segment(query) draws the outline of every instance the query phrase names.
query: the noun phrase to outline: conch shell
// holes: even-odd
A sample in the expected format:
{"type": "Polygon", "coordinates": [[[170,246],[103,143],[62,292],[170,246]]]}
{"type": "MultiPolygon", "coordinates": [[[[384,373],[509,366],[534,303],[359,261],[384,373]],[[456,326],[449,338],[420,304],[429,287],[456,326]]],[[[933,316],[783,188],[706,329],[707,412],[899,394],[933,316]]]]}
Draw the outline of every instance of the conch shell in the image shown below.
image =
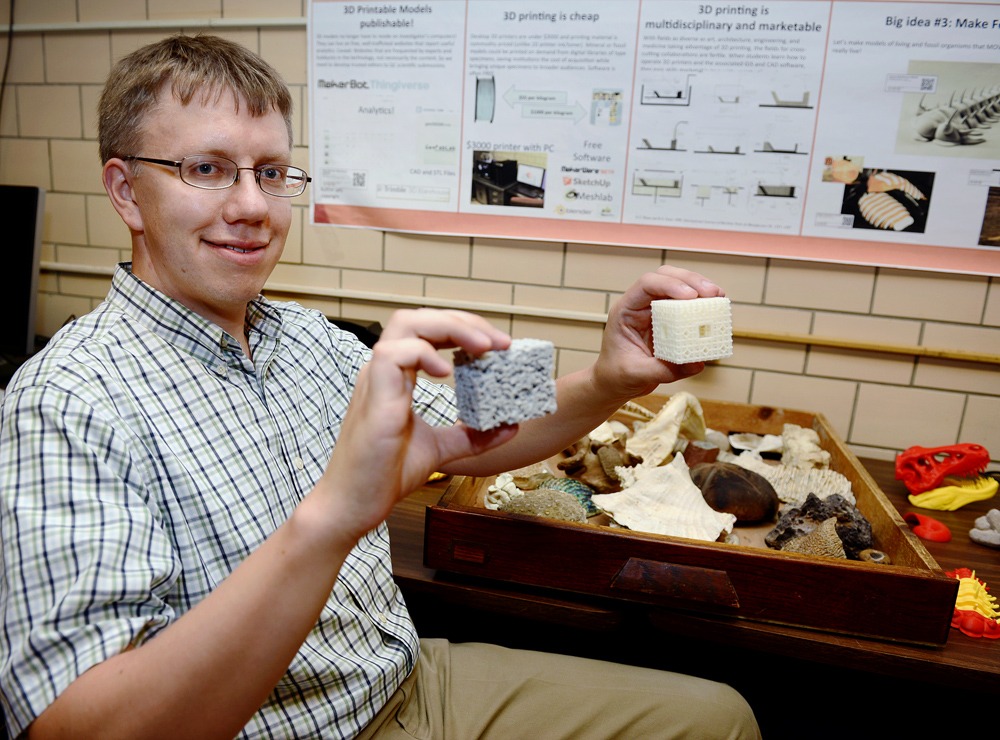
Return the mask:
{"type": "Polygon", "coordinates": [[[643,467],[654,467],[662,465],[673,456],[678,439],[683,435],[686,440],[704,440],[706,436],[706,429],[702,407],[697,398],[690,393],[681,391],[671,396],[654,418],[644,423],[637,423],[634,433],[626,442],[626,452],[641,458],[643,467]]]}
{"type": "Polygon", "coordinates": [[[717,541],[722,533],[730,534],[737,519],[733,514],[715,511],[705,501],[701,492],[691,479],[688,467],[682,455],[676,455],[668,465],[650,468],[643,465],[629,468],[621,467],[617,471],[624,485],[622,492],[594,495],[591,500],[618,524],[633,530],[707,541],[717,541]]]}

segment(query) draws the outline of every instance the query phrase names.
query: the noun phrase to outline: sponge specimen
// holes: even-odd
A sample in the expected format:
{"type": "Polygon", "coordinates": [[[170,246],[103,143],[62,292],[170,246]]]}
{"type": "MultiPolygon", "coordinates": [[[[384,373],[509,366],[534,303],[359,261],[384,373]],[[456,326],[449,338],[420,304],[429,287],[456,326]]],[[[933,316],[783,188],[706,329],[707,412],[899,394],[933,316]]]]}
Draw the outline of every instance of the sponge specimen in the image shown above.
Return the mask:
{"type": "Polygon", "coordinates": [[[554,348],[551,342],[535,339],[514,339],[508,350],[496,350],[474,357],[462,350],[457,350],[454,355],[454,376],[459,418],[471,428],[483,431],[505,424],[513,424],[556,411],[554,371],[554,348]]]}
{"type": "Polygon", "coordinates": [[[713,297],[687,300],[656,300],[651,302],[654,354],[657,358],[680,364],[717,359],[731,356],[733,352],[731,308],[729,297],[713,297]]]}

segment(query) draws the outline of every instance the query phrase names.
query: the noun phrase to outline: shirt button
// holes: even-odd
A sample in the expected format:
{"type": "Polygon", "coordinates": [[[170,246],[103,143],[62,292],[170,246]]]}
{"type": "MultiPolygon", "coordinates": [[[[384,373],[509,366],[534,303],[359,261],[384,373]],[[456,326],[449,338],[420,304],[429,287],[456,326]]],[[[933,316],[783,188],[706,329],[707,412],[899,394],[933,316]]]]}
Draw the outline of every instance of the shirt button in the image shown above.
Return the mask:
{"type": "Polygon", "coordinates": [[[388,621],[387,615],[383,612],[378,612],[377,617],[378,622],[382,625],[386,625],[388,621]]]}
{"type": "Polygon", "coordinates": [[[293,465],[297,471],[302,471],[305,466],[303,460],[299,457],[295,457],[293,460],[293,465]]]}
{"type": "Polygon", "coordinates": [[[220,378],[225,378],[228,370],[227,366],[223,364],[218,364],[220,365],[215,366],[214,371],[220,378]]]}

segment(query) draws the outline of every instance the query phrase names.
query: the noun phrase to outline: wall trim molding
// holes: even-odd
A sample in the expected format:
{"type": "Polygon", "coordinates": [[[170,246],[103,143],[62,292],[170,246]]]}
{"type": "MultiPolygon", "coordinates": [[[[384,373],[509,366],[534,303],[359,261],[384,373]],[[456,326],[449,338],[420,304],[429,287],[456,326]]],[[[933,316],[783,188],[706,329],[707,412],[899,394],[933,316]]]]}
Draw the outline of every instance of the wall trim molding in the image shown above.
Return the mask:
{"type": "MultiPolygon", "coordinates": [[[[403,296],[394,294],[336,288],[327,288],[270,282],[265,285],[265,292],[348,300],[394,306],[444,308],[531,318],[562,320],[582,323],[605,324],[608,314],[459,300],[426,296],[403,296]]],[[[894,354],[979,364],[1000,365],[1000,355],[907,345],[898,345],[807,335],[733,330],[734,339],[834,348],[860,352],[894,354]]],[[[42,270],[55,273],[112,276],[115,267],[92,266],[43,261],[40,266],[42,270]]]]}

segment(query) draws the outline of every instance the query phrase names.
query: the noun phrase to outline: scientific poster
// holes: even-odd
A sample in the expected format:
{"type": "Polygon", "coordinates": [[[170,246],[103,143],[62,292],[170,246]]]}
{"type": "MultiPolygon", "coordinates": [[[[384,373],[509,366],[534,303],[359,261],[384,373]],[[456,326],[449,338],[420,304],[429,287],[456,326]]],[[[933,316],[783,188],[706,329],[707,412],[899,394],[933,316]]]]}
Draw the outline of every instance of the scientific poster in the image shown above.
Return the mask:
{"type": "Polygon", "coordinates": [[[1000,275],[1000,9],[1000,4],[781,1],[742,3],[660,0],[424,0],[420,2],[312,0],[310,11],[310,136],[313,222],[401,231],[633,245],[1000,275]]]}

